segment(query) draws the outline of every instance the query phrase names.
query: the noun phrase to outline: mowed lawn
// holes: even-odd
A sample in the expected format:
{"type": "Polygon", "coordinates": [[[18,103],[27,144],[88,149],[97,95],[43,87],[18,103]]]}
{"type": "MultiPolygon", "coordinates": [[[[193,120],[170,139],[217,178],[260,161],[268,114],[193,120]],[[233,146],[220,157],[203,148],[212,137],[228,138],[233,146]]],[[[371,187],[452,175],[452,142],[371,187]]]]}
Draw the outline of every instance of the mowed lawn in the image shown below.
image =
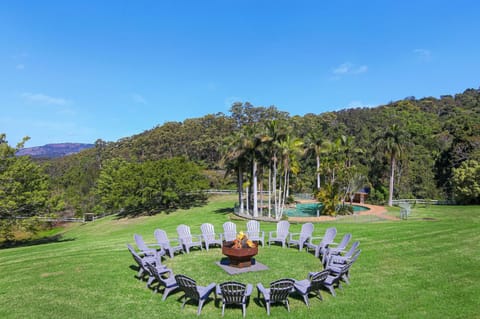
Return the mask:
{"type": "MultiPolygon", "coordinates": [[[[440,206],[420,207],[413,208],[411,219],[404,221],[353,222],[315,223],[315,236],[322,236],[327,227],[335,226],[338,230],[337,241],[346,233],[353,233],[353,240],[359,240],[362,253],[351,269],[351,285],[346,285],[334,298],[325,290],[322,301],[312,297],[310,309],[306,307],[301,297],[294,295],[290,297],[291,313],[281,305],[271,307],[271,317],[284,318],[480,318],[480,206],[440,206]]],[[[155,294],[145,287],[145,283],[134,278],[136,271],[133,260],[125,245],[133,242],[133,233],[140,233],[148,242],[154,242],[153,231],[157,228],[165,229],[172,238],[176,233],[176,226],[183,223],[191,226],[193,233],[199,233],[201,223],[211,222],[219,233],[225,221],[229,220],[235,197],[216,197],[206,206],[168,214],[130,219],[118,219],[111,217],[92,223],[70,225],[62,232],[62,236],[46,243],[0,250],[0,318],[195,318],[197,306],[190,302],[181,310],[181,292],[172,293],[165,302],[161,302],[161,294],[155,294]]],[[[163,262],[177,273],[183,273],[197,280],[200,285],[231,280],[255,284],[261,282],[266,286],[271,281],[284,277],[304,279],[309,271],[321,270],[320,262],[310,253],[273,245],[259,249],[257,260],[270,268],[266,271],[229,276],[214,263],[223,257],[219,248],[212,248],[209,252],[196,250],[163,262]]],[[[247,318],[267,317],[263,304],[259,302],[255,288],[247,308],[247,318]]],[[[214,302],[213,298],[203,306],[201,318],[221,318],[221,305],[214,302]]],[[[227,308],[224,318],[241,318],[241,308],[227,308]]],[[[267,232],[275,229],[275,223],[262,223],[262,228],[267,232]]],[[[239,231],[245,229],[245,220],[234,220],[239,231]]],[[[299,232],[301,224],[292,224],[291,231],[299,232]]],[[[398,210],[392,209],[390,213],[398,215],[398,210]]]]}

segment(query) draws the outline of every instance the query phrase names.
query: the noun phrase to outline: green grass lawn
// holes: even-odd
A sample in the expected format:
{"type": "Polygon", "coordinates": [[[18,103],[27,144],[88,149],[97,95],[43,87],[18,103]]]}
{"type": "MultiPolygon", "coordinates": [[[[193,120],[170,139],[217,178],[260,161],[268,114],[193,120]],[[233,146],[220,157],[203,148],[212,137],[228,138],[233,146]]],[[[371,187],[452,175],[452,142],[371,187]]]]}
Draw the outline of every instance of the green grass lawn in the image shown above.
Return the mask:
{"type": "MultiPolygon", "coordinates": [[[[333,298],[326,290],[323,294],[324,302],[312,297],[310,309],[306,307],[301,297],[293,295],[290,299],[291,313],[280,305],[272,307],[271,318],[480,318],[480,266],[480,206],[440,206],[420,207],[416,206],[407,221],[337,222],[315,224],[315,235],[321,236],[327,227],[336,226],[338,239],[348,232],[353,233],[353,240],[360,240],[362,253],[351,269],[351,284],[333,298]]],[[[181,292],[171,294],[165,302],[161,302],[161,294],[154,294],[145,287],[145,283],[135,279],[134,261],[124,245],[133,242],[133,233],[142,234],[147,241],[153,242],[153,230],[161,228],[174,238],[177,224],[184,223],[191,226],[193,233],[199,233],[202,222],[211,222],[219,233],[225,221],[229,220],[234,197],[216,197],[205,207],[150,217],[119,220],[111,217],[92,223],[70,225],[51,242],[0,250],[0,318],[173,318],[196,317],[196,305],[190,304],[181,309],[181,292]]],[[[234,279],[245,283],[268,285],[270,281],[284,277],[304,279],[309,271],[320,270],[320,263],[313,255],[290,248],[272,247],[259,248],[257,260],[267,265],[270,270],[230,276],[214,264],[223,257],[219,248],[213,248],[208,252],[195,250],[187,255],[178,255],[173,259],[167,258],[164,263],[176,273],[182,273],[192,277],[201,285],[234,279]]],[[[255,289],[247,309],[247,318],[267,317],[265,309],[258,301],[255,289]]],[[[204,305],[201,317],[216,318],[221,317],[221,307],[212,300],[204,305]]],[[[228,308],[224,318],[241,318],[241,308],[228,308]]],[[[264,231],[275,230],[275,224],[261,223],[264,231]]],[[[235,220],[238,230],[245,230],[245,221],[235,220]]],[[[302,225],[293,224],[291,230],[297,233],[302,225]]],[[[391,213],[399,215],[397,210],[392,209],[391,213]]]]}

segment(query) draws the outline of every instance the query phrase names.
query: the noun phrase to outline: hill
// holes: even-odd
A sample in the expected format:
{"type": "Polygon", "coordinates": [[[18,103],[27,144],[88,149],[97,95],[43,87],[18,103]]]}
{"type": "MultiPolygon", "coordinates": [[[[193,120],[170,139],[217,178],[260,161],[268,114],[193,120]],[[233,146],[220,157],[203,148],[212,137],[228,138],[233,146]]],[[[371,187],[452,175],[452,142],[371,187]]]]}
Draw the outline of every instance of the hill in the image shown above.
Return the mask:
{"type": "Polygon", "coordinates": [[[47,144],[43,146],[39,146],[20,149],[17,153],[17,156],[30,156],[34,158],[56,158],[78,153],[80,151],[94,147],[94,144],[74,143],[58,143],[54,144],[47,144]]]}

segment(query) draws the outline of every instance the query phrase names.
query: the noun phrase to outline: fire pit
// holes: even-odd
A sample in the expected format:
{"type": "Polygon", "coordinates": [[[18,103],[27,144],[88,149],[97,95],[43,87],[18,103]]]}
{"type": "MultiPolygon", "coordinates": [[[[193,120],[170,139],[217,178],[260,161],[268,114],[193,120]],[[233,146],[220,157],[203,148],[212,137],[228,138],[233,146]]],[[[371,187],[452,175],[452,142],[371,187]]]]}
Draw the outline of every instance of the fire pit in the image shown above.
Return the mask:
{"type": "Polygon", "coordinates": [[[223,254],[228,257],[229,261],[229,266],[239,268],[250,267],[252,264],[252,257],[258,254],[258,249],[257,244],[248,239],[247,235],[242,232],[240,232],[235,240],[228,242],[223,241],[222,250],[223,254]]]}
{"type": "Polygon", "coordinates": [[[258,254],[258,247],[250,248],[238,248],[228,247],[224,245],[222,248],[222,253],[229,258],[229,266],[239,268],[250,267],[252,264],[252,257],[258,254]]]}

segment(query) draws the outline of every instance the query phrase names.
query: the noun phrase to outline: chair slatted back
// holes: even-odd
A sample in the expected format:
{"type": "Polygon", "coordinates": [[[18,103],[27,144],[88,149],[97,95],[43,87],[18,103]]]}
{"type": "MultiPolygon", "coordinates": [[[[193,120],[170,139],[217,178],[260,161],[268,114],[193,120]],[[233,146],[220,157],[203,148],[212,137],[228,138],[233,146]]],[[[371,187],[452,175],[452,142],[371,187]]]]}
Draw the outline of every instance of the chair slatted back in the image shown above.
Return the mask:
{"type": "Polygon", "coordinates": [[[190,229],[191,228],[187,225],[182,224],[177,227],[177,233],[179,238],[181,242],[185,244],[192,243],[192,237],[190,229]]]}
{"type": "Polygon", "coordinates": [[[244,302],[245,298],[246,289],[246,285],[238,282],[229,281],[231,282],[225,282],[219,285],[224,303],[227,304],[241,304],[244,302]]]}
{"type": "Polygon", "coordinates": [[[314,229],[314,225],[311,223],[306,223],[302,225],[302,226],[300,234],[300,241],[304,242],[305,241],[312,236],[314,229]]]}
{"type": "Polygon", "coordinates": [[[214,241],[215,239],[215,232],[214,227],[212,224],[208,223],[205,223],[201,225],[201,229],[202,235],[206,240],[210,241],[214,241]]]}
{"type": "Polygon", "coordinates": [[[354,254],[356,250],[360,243],[358,242],[360,241],[355,241],[352,245],[348,252],[345,255],[346,258],[352,258],[352,257],[354,254]]]}
{"type": "Polygon", "coordinates": [[[327,270],[322,270],[324,271],[317,272],[310,276],[310,290],[312,291],[316,291],[321,290],[319,289],[323,287],[323,283],[327,278],[329,274],[329,271],[327,270]]]}
{"type": "Polygon", "coordinates": [[[345,234],[340,243],[336,248],[336,249],[340,251],[340,250],[344,250],[348,244],[352,236],[352,234],[348,233],[346,234],[345,234]]]}
{"type": "Polygon", "coordinates": [[[127,247],[135,261],[138,265],[138,266],[143,268],[143,263],[142,258],[138,255],[130,244],[127,244],[127,247]]]}
{"type": "Polygon", "coordinates": [[[279,221],[277,224],[277,237],[280,238],[285,238],[287,237],[289,233],[290,223],[287,221],[279,221]]]}
{"type": "Polygon", "coordinates": [[[176,276],[175,274],[175,279],[181,290],[185,293],[186,297],[197,300],[201,299],[200,298],[199,293],[198,293],[196,281],[189,277],[184,275],[178,274],[176,276]]]}
{"type": "Polygon", "coordinates": [[[320,246],[326,246],[330,244],[334,241],[334,237],[335,238],[337,233],[337,229],[335,227],[331,227],[326,229],[325,235],[322,240],[320,246]]]}
{"type": "Polygon", "coordinates": [[[270,284],[270,301],[273,302],[281,302],[286,301],[294,286],[294,280],[292,279],[281,279],[276,281],[275,281],[270,284]]]}
{"type": "Polygon", "coordinates": [[[247,222],[246,226],[249,237],[256,238],[258,238],[260,235],[260,224],[258,221],[254,220],[251,220],[247,222]]]}
{"type": "Polygon", "coordinates": [[[226,222],[223,224],[224,236],[225,240],[228,241],[232,241],[236,239],[237,233],[236,228],[236,224],[232,222],[226,222]]]}

